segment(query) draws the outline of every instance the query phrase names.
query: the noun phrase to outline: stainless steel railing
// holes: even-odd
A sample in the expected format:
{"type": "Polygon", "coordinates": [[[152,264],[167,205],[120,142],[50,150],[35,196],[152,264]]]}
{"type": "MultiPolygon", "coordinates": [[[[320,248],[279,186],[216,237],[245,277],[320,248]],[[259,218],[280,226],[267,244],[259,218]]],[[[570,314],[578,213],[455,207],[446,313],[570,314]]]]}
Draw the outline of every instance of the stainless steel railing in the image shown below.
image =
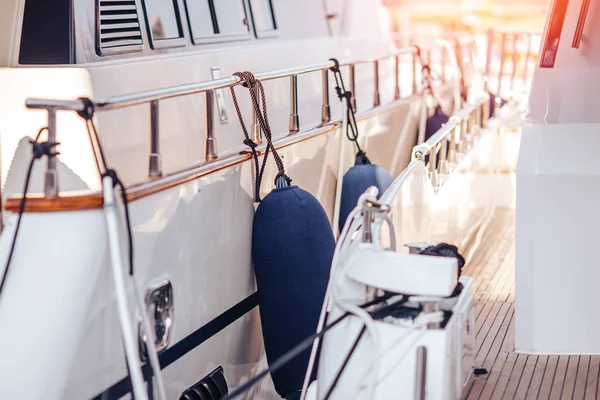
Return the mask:
{"type": "Polygon", "coordinates": [[[497,79],[495,90],[495,95],[500,96],[503,92],[508,91],[512,96],[515,92],[515,84],[520,78],[524,84],[529,82],[538,53],[534,48],[534,39],[539,38],[542,34],[531,31],[523,31],[507,30],[489,29],[487,35],[487,51],[485,63],[484,82],[486,91],[490,90],[490,81],[492,77],[497,79]],[[499,67],[496,75],[493,70],[494,57],[497,52],[499,55],[499,67]],[[523,54],[523,59],[520,63],[519,57],[523,54]],[[508,77],[508,83],[504,78],[508,77]],[[508,88],[504,85],[508,84],[508,88]]]}
{"type": "MultiPolygon", "coordinates": [[[[204,93],[206,97],[206,145],[205,160],[209,162],[218,159],[217,140],[214,134],[213,113],[215,90],[228,88],[244,83],[240,78],[233,76],[225,78],[140,92],[124,95],[92,100],[95,112],[101,112],[148,104],[150,111],[150,147],[148,176],[154,178],[162,176],[160,149],[159,111],[162,100],[195,94],[204,93]]],[[[300,130],[300,115],[298,107],[298,75],[321,72],[322,76],[322,124],[329,123],[331,119],[329,99],[329,69],[335,65],[333,61],[324,62],[254,74],[257,80],[264,81],[279,79],[290,79],[289,133],[293,134],[300,130]]],[[[352,105],[356,109],[356,97],[355,70],[357,65],[373,64],[374,73],[373,107],[381,106],[380,91],[380,62],[393,59],[395,63],[394,99],[398,100],[402,96],[400,84],[401,68],[401,57],[411,57],[412,81],[412,95],[417,94],[419,89],[417,70],[418,63],[417,48],[413,46],[396,50],[390,54],[382,57],[352,60],[339,64],[349,70],[349,89],[353,94],[352,105]]],[[[84,101],[80,99],[70,101],[45,99],[27,99],[26,106],[31,109],[42,109],[47,111],[48,121],[48,141],[56,141],[57,135],[55,119],[57,111],[83,111],[85,107],[84,101]]],[[[52,157],[48,157],[44,194],[48,197],[56,197],[59,192],[56,171],[56,160],[52,157]]],[[[256,121],[256,115],[253,115],[252,138],[255,142],[260,143],[260,130],[256,121]]],[[[440,46],[432,46],[425,49],[429,53],[440,46]]]]}
{"type": "Polygon", "coordinates": [[[480,134],[482,128],[486,127],[490,116],[490,103],[488,95],[484,95],[476,103],[467,105],[449,119],[449,121],[424,143],[415,147],[413,151],[413,159],[425,162],[433,186],[438,187],[445,181],[441,178],[449,175],[454,167],[473,146],[476,139],[480,134]]]}

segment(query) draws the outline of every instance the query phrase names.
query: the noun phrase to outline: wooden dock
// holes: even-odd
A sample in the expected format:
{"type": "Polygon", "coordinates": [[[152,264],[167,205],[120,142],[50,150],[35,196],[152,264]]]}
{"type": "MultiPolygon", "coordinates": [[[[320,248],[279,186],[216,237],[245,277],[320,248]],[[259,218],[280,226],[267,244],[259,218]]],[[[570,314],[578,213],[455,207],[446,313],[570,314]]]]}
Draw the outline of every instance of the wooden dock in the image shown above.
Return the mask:
{"type": "Polygon", "coordinates": [[[472,256],[467,262],[463,274],[475,279],[474,286],[476,305],[476,367],[486,368],[489,373],[478,377],[472,377],[463,395],[464,400],[511,399],[600,399],[599,375],[600,371],[600,356],[578,356],[534,355],[518,354],[514,352],[514,314],[515,310],[514,297],[515,280],[514,265],[514,210],[504,209],[495,209],[492,221],[481,234],[478,248],[471,252],[472,256]]]}

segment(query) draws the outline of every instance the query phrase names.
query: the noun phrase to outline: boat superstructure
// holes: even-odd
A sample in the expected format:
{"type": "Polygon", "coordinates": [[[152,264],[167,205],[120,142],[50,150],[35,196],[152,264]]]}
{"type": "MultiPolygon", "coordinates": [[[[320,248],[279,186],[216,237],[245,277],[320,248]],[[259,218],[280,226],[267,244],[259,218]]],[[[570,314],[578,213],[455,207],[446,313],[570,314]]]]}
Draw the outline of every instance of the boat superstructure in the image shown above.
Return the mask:
{"type": "MultiPolygon", "coordinates": [[[[229,88],[239,91],[242,81],[231,74],[249,69],[265,86],[274,143],[295,181],[319,199],[333,224],[338,174],[349,166],[352,150],[341,133],[341,114],[331,80],[332,57],[338,58],[356,104],[362,143],[376,161],[396,176],[409,164],[422,117],[421,64],[418,53],[440,73],[434,83],[444,109],[450,114],[461,106],[460,77],[468,86],[476,75],[463,73],[474,60],[469,39],[397,49],[384,23],[379,2],[352,2],[335,18],[324,11],[322,2],[231,2],[231,9],[209,2],[209,11],[197,9],[182,0],[165,4],[151,1],[79,1],[53,5],[29,0],[2,2],[2,19],[0,126],[4,214],[0,253],[9,257],[19,215],[23,214],[18,237],[0,297],[3,354],[0,369],[6,378],[0,386],[0,398],[15,398],[32,378],[38,383],[29,389],[28,398],[121,398],[132,391],[120,334],[124,312],[114,282],[113,236],[107,234],[106,199],[97,162],[104,154],[106,166],[117,172],[126,189],[133,244],[134,280],[125,274],[131,327],[144,343],[134,287],[138,285],[150,314],[158,327],[156,345],[167,397],[173,399],[208,380],[235,388],[266,366],[257,310],[257,299],[250,255],[254,181],[250,151],[244,143],[229,88]],[[40,131],[40,141],[60,142],[58,156],[44,157],[33,164],[26,204],[21,201],[31,153],[30,143],[40,131]],[[48,34],[38,41],[32,40],[30,23],[48,34]],[[40,47],[57,53],[36,59],[40,47]],[[204,20],[209,14],[212,31],[202,32],[204,20]],[[468,56],[456,63],[456,50],[468,56]],[[28,360],[36,359],[34,371],[28,360]]],[[[249,98],[240,96],[240,114],[247,121],[258,153],[266,150],[249,98]]],[[[127,253],[126,227],[122,220],[112,227],[119,232],[121,258],[127,253]]],[[[267,380],[247,397],[268,398],[271,394],[267,380]]],[[[142,358],[142,376],[152,383],[149,359],[142,358]]],[[[274,181],[276,169],[269,163],[264,176],[265,182],[274,181]]]]}
{"type": "MultiPolygon", "coordinates": [[[[592,23],[599,8],[587,0],[554,0],[543,33],[491,29],[486,34],[407,39],[390,32],[386,12],[379,1],[336,1],[232,0],[225,2],[130,0],[63,1],[9,0],[0,5],[0,169],[3,211],[0,245],[2,285],[0,289],[0,397],[32,399],[154,397],[190,399],[223,398],[228,392],[247,399],[279,398],[270,379],[258,380],[273,362],[267,359],[258,308],[259,296],[253,264],[253,223],[258,197],[265,198],[282,172],[269,160],[260,181],[254,164],[275,149],[293,182],[316,198],[340,243],[332,265],[330,290],[342,269],[345,302],[375,301],[383,291],[410,297],[407,307],[427,320],[417,342],[390,351],[382,361],[392,378],[369,392],[357,386],[374,349],[362,344],[353,365],[348,354],[364,320],[354,319],[323,337],[315,379],[304,398],[327,398],[326,387],[338,385],[331,398],[389,398],[394,395],[431,399],[557,397],[597,397],[598,364],[593,294],[594,181],[595,31],[592,23]],[[357,213],[366,203],[384,208],[386,217],[351,221],[338,233],[341,184],[356,151],[346,136],[349,107],[356,115],[360,147],[395,180],[382,194],[369,190],[358,200],[357,213]],[[459,279],[453,262],[409,254],[441,242],[454,244],[467,261],[459,279]],[[435,303],[444,303],[444,321],[426,319],[441,310],[424,310],[435,303]],[[250,101],[257,81],[264,87],[265,101],[250,101]],[[515,207],[517,211],[516,272],[512,264],[515,207]],[[346,82],[350,98],[336,91],[339,75],[346,82]],[[447,118],[430,133],[431,120],[439,116],[436,106],[447,118]],[[458,282],[464,287],[458,296],[446,296],[458,282]],[[489,375],[472,376],[473,367],[486,368],[489,375]],[[569,316],[570,323],[557,323],[556,314],[569,316]],[[437,265],[437,276],[422,278],[437,265]],[[563,140],[566,128],[575,140],[563,140]]],[[[388,315],[376,324],[386,342],[412,331],[411,318],[388,315]]],[[[333,299],[322,308],[328,319],[346,311],[333,299]]]]}

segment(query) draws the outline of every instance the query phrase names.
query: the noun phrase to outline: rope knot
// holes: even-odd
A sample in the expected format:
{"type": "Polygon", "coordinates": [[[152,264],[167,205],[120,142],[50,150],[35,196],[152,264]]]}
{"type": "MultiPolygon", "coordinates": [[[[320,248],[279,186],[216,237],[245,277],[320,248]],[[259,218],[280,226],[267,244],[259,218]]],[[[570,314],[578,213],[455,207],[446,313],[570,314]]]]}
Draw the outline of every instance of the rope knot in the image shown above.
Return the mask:
{"type": "Polygon", "coordinates": [[[244,139],[243,143],[247,146],[251,148],[251,149],[255,149],[257,146],[257,144],[253,141],[251,139],[247,138],[248,139],[244,139]]]}
{"type": "Polygon", "coordinates": [[[113,169],[108,169],[102,174],[102,178],[106,177],[110,177],[113,183],[113,187],[116,187],[120,182],[120,180],[115,170],[113,169]]]}
{"type": "Polygon", "coordinates": [[[256,86],[258,81],[257,80],[253,73],[248,71],[243,71],[245,72],[237,72],[232,75],[239,77],[242,81],[242,86],[252,89],[256,86]]]}
{"type": "Polygon", "coordinates": [[[292,181],[290,177],[285,174],[285,171],[280,171],[276,176],[274,182],[276,186],[277,187],[290,186],[292,181]],[[282,180],[286,183],[283,185],[281,185],[281,180],[282,180]]]}
{"type": "Polygon", "coordinates": [[[49,157],[53,157],[59,154],[56,150],[56,146],[61,143],[57,142],[47,142],[49,141],[39,143],[34,141],[29,141],[32,145],[32,153],[34,159],[39,159],[45,155],[49,157]]]}
{"type": "Polygon", "coordinates": [[[94,104],[89,98],[85,97],[78,98],[84,105],[83,109],[77,112],[79,116],[88,121],[92,119],[95,111],[95,107],[94,104]]]}
{"type": "Polygon", "coordinates": [[[340,66],[339,61],[335,58],[331,58],[330,61],[334,62],[334,66],[329,69],[334,73],[336,73],[340,72],[340,66]]]}

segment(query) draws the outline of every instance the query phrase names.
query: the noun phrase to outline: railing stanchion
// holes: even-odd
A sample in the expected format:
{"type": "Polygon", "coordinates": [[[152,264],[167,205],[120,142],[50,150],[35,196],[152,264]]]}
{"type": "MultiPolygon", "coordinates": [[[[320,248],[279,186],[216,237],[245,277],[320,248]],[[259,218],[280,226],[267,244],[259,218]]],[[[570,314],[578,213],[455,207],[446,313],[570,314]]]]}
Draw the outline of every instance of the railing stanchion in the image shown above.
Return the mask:
{"type": "Polygon", "coordinates": [[[379,60],[375,60],[374,63],[374,98],[373,105],[374,107],[378,107],[381,103],[380,98],[380,92],[379,71],[379,60]]]}
{"type": "Polygon", "coordinates": [[[415,379],[415,400],[426,400],[427,373],[427,348],[423,346],[419,346],[417,349],[417,355],[415,379]]]}
{"type": "MultiPolygon", "coordinates": [[[[258,120],[258,116],[256,111],[253,107],[252,115],[251,134],[251,139],[256,145],[262,144],[262,136],[260,126],[258,120]]],[[[259,98],[259,92],[258,87],[257,85],[254,89],[255,94],[257,99],[259,98]]]]}
{"type": "Polygon", "coordinates": [[[412,55],[412,94],[413,96],[417,94],[419,90],[417,74],[417,68],[418,58],[416,53],[415,51],[412,55]]]}
{"type": "Polygon", "coordinates": [[[330,106],[329,97],[329,75],[328,77],[329,70],[325,68],[322,72],[322,109],[321,120],[322,124],[326,124],[326,123],[330,122],[331,118],[330,106]]]}
{"type": "Polygon", "coordinates": [[[440,147],[439,142],[438,144],[432,147],[430,152],[429,155],[429,162],[431,178],[432,186],[437,187],[439,182],[438,181],[438,168],[437,166],[438,154],[440,147]]]}
{"type": "Polygon", "coordinates": [[[395,84],[395,90],[394,99],[398,101],[401,97],[400,82],[400,57],[401,56],[397,55],[394,57],[395,63],[395,76],[394,80],[395,84]]]}
{"type": "MultiPolygon", "coordinates": [[[[56,155],[47,156],[47,166],[44,181],[44,189],[45,197],[50,198],[54,198],[58,196],[59,191],[58,178],[56,164],[56,155]]],[[[56,115],[57,109],[52,107],[47,109],[47,128],[48,142],[52,143],[56,143],[57,139],[57,132],[56,115]]]]}
{"type": "Polygon", "coordinates": [[[456,140],[457,132],[457,127],[455,126],[452,130],[450,134],[449,156],[449,160],[452,164],[457,162],[457,138],[456,140]]]}
{"type": "Polygon", "coordinates": [[[447,81],[446,66],[446,52],[444,47],[440,47],[440,63],[441,79],[442,83],[446,83],[447,81]]]}
{"type": "Polygon", "coordinates": [[[513,34],[512,49],[512,57],[511,82],[510,86],[511,96],[512,98],[514,95],[514,91],[515,81],[517,73],[517,69],[518,53],[517,49],[518,45],[519,35],[516,33],[513,34]]]}
{"type": "Polygon", "coordinates": [[[442,139],[441,144],[441,146],[439,160],[439,171],[440,175],[446,175],[449,173],[448,162],[448,143],[449,143],[448,139],[449,135],[447,135],[442,139]]]}
{"type": "Polygon", "coordinates": [[[150,144],[149,167],[149,177],[153,178],[162,176],[161,164],[161,160],[159,146],[160,135],[159,132],[159,100],[150,101],[150,125],[151,129],[150,144]]]}
{"type": "Polygon", "coordinates": [[[290,75],[290,107],[289,128],[289,132],[294,133],[298,132],[300,128],[299,124],[298,103],[298,88],[297,75],[290,75]]]}
{"type": "Polygon", "coordinates": [[[490,28],[487,35],[487,43],[486,62],[484,74],[484,91],[487,92],[489,91],[490,78],[492,65],[493,48],[494,42],[494,30],[490,28]]]}
{"type": "Polygon", "coordinates": [[[206,115],[206,136],[205,153],[205,157],[206,161],[212,161],[218,157],[217,148],[217,142],[214,133],[214,90],[209,90],[205,92],[206,107],[205,105],[206,115]]]}
{"type": "Polygon", "coordinates": [[[529,64],[531,63],[532,51],[532,45],[533,35],[530,31],[527,35],[527,48],[525,57],[524,66],[523,78],[524,86],[527,84],[529,73],[529,64]]]}
{"type": "Polygon", "coordinates": [[[352,96],[351,104],[354,112],[358,111],[357,110],[356,95],[355,73],[355,64],[350,64],[349,67],[350,82],[349,83],[352,96]]]}
{"type": "Polygon", "coordinates": [[[502,88],[505,64],[507,34],[503,32],[501,35],[501,45],[500,60],[500,64],[498,78],[497,92],[496,93],[497,98],[496,104],[498,104],[499,99],[502,94],[502,88]]]}

